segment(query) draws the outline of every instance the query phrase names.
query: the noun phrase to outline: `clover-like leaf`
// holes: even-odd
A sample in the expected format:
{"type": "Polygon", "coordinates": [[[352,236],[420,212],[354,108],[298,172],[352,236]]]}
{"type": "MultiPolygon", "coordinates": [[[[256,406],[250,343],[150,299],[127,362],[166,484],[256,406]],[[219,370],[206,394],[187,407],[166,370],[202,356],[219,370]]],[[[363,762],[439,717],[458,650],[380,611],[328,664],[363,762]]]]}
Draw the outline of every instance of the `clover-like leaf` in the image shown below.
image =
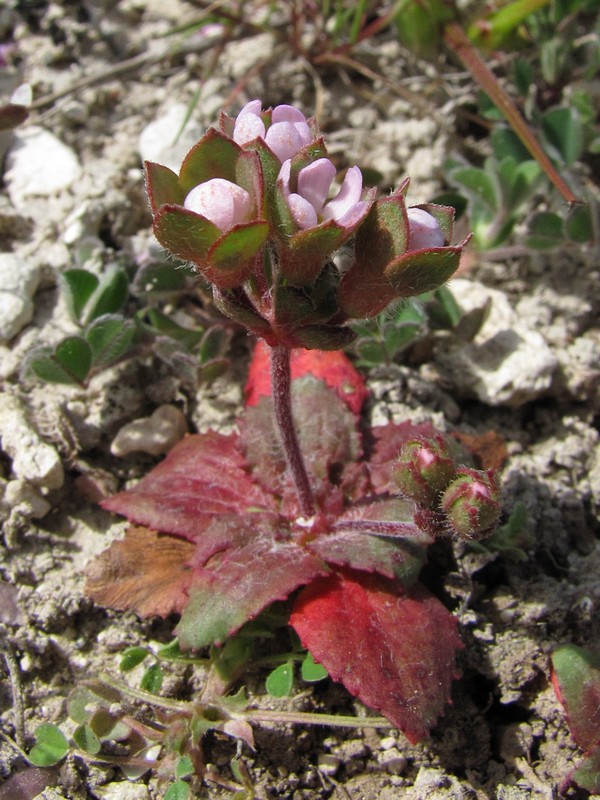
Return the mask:
{"type": "Polygon", "coordinates": [[[365,704],[382,713],[414,743],[426,736],[448,702],[450,686],[455,675],[455,654],[461,646],[454,618],[435,597],[421,587],[414,587],[406,593],[396,582],[355,571],[344,571],[316,580],[300,592],[289,620],[302,642],[335,680],[340,681],[365,704]]]}
{"type": "Polygon", "coordinates": [[[48,382],[66,384],[83,384],[92,366],[92,349],[86,340],[79,336],[71,336],[63,340],[54,348],[42,348],[32,351],[27,360],[27,366],[38,377],[48,382]]]}
{"type": "Polygon", "coordinates": [[[56,764],[64,758],[68,751],[69,747],[68,740],[62,732],[56,725],[49,723],[43,723],[37,727],[35,734],[35,744],[29,754],[29,759],[32,764],[39,767],[47,767],[56,764]]]}
{"type": "Polygon", "coordinates": [[[116,314],[107,314],[94,320],[85,332],[85,338],[92,350],[93,362],[95,367],[105,367],[125,355],[132,345],[136,332],[136,328],[134,322],[116,314]]]}

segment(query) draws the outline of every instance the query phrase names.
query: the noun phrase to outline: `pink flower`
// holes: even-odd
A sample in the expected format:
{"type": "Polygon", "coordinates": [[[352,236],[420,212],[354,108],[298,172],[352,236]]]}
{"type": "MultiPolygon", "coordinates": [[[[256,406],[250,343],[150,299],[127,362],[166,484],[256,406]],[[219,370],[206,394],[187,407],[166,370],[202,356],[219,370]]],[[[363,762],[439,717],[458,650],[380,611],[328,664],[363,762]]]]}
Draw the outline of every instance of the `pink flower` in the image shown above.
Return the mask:
{"type": "Polygon", "coordinates": [[[408,249],[409,251],[432,248],[443,247],[445,243],[444,235],[438,221],[430,214],[424,210],[419,208],[414,207],[407,209],[407,213],[409,226],[409,236],[408,249]]]}
{"type": "Polygon", "coordinates": [[[332,219],[343,227],[351,227],[358,223],[368,210],[369,203],[360,200],[362,189],[362,174],[357,166],[351,167],[347,172],[339,192],[332,200],[326,201],[332,181],[336,174],[336,169],[332,162],[325,158],[320,158],[300,170],[297,181],[297,192],[291,192],[290,185],[291,161],[287,159],[282,165],[278,178],[281,184],[293,218],[300,229],[313,228],[320,223],[332,219]]]}
{"type": "Polygon", "coordinates": [[[214,178],[196,186],[189,192],[184,201],[184,207],[204,217],[218,227],[222,232],[226,232],[239,223],[247,222],[252,214],[253,204],[249,194],[244,189],[229,181],[219,178],[214,178]]]}
{"type": "Polygon", "coordinates": [[[263,139],[276,156],[282,161],[293,157],[303,147],[307,145],[314,139],[304,114],[294,107],[289,105],[279,105],[274,108],[271,115],[271,125],[267,128],[260,115],[262,110],[261,100],[254,100],[247,103],[238,114],[234,125],[233,138],[236,143],[241,146],[259,137],[263,139]]]}

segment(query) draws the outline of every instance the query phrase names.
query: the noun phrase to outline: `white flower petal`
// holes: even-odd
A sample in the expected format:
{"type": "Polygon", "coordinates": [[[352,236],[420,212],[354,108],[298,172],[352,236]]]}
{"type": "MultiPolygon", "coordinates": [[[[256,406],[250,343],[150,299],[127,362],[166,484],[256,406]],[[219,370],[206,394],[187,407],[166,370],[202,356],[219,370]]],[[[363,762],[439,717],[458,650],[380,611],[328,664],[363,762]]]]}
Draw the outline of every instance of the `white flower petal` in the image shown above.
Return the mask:
{"type": "Polygon", "coordinates": [[[347,212],[340,217],[336,219],[336,222],[343,227],[351,227],[358,223],[368,210],[369,204],[365,201],[360,201],[352,206],[347,212]]]}
{"type": "Polygon", "coordinates": [[[233,140],[240,146],[259,137],[264,137],[265,131],[265,125],[260,117],[252,113],[240,113],[235,123],[233,134],[233,140]]]}
{"type": "Polygon", "coordinates": [[[275,107],[272,113],[272,123],[284,122],[301,123],[306,124],[306,117],[300,110],[293,106],[283,104],[275,107]]]}
{"type": "Polygon", "coordinates": [[[320,158],[302,169],[299,173],[298,178],[298,193],[312,204],[318,214],[322,209],[328,194],[331,183],[336,173],[336,168],[330,160],[325,158],[320,158]]]}
{"type": "Polygon", "coordinates": [[[444,235],[437,220],[430,214],[423,209],[415,208],[409,208],[407,211],[409,226],[409,237],[408,250],[414,250],[428,248],[443,247],[445,243],[444,235]]]}
{"type": "Polygon", "coordinates": [[[246,114],[251,114],[259,116],[262,110],[262,104],[260,99],[255,99],[246,103],[237,116],[237,120],[241,117],[246,114]]]}
{"type": "Polygon", "coordinates": [[[266,143],[279,159],[283,161],[294,156],[303,147],[303,141],[301,135],[293,124],[289,122],[280,122],[271,125],[267,131],[265,138],[266,143]]]}
{"type": "Polygon", "coordinates": [[[293,193],[288,196],[288,204],[293,218],[296,223],[301,229],[305,229],[315,227],[318,223],[317,213],[311,203],[306,200],[298,194],[293,193]]]}
{"type": "Polygon", "coordinates": [[[278,175],[277,182],[280,183],[283,189],[285,196],[288,197],[290,193],[291,160],[292,159],[286,159],[282,164],[281,168],[278,175]]]}
{"type": "Polygon", "coordinates": [[[348,169],[341,188],[335,198],[327,203],[323,210],[323,215],[324,219],[333,219],[338,221],[356,204],[360,201],[360,197],[362,190],[362,174],[359,167],[355,166],[348,169]]]}
{"type": "Polygon", "coordinates": [[[226,180],[217,178],[210,180],[195,187],[189,192],[184,201],[184,207],[206,218],[224,232],[241,222],[247,221],[252,211],[252,202],[249,194],[242,188],[226,180]]]}

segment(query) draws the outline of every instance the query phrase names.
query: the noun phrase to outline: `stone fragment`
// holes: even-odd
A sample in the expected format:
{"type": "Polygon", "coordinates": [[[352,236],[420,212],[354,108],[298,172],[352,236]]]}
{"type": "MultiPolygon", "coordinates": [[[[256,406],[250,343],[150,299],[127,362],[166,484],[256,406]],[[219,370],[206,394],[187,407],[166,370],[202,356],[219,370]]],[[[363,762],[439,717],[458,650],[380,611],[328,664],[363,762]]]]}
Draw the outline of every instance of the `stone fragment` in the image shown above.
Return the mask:
{"type": "Polygon", "coordinates": [[[378,763],[381,769],[395,775],[401,775],[405,770],[408,763],[406,758],[400,754],[396,747],[392,747],[380,753],[378,759],[378,763]]]}
{"type": "Polygon", "coordinates": [[[12,339],[32,318],[34,309],[33,298],[38,287],[40,279],[40,268],[26,261],[11,253],[0,253],[0,342],[6,342],[12,339]]]}
{"type": "Polygon", "coordinates": [[[465,312],[484,307],[487,301],[492,300],[489,315],[473,342],[462,343],[452,339],[442,343],[436,353],[436,366],[460,396],[475,397],[487,405],[518,407],[529,401],[548,394],[552,387],[554,374],[558,366],[558,360],[541,335],[523,325],[504,293],[486,287],[479,283],[463,279],[455,279],[450,285],[458,303],[465,312]]]}
{"type": "Polygon", "coordinates": [[[41,496],[39,492],[32,484],[20,479],[10,481],[6,484],[4,496],[4,503],[10,510],[9,518],[16,519],[17,516],[26,519],[39,519],[43,517],[50,511],[51,507],[50,503],[41,496]]]}
{"type": "Polygon", "coordinates": [[[334,776],[340,767],[341,762],[339,758],[333,754],[321,753],[318,757],[318,767],[319,771],[328,776],[334,776]]]}
{"type": "Polygon", "coordinates": [[[23,208],[31,197],[47,197],[69,188],[81,175],[82,170],[76,154],[53,134],[39,126],[31,126],[15,131],[14,141],[6,157],[6,165],[5,180],[10,198],[17,208],[23,208]]]}
{"type": "Polygon", "coordinates": [[[2,450],[12,459],[12,471],[16,477],[48,490],[56,489],[62,486],[64,479],[63,467],[59,456],[55,448],[42,440],[29,421],[25,407],[17,397],[4,392],[0,397],[0,437],[2,450]]]}
{"type": "Polygon", "coordinates": [[[187,433],[187,424],[185,418],[180,410],[174,406],[168,405],[162,405],[149,417],[137,419],[121,428],[111,445],[111,451],[114,456],[122,457],[134,452],[143,452],[156,456],[167,452],[187,433]]]}

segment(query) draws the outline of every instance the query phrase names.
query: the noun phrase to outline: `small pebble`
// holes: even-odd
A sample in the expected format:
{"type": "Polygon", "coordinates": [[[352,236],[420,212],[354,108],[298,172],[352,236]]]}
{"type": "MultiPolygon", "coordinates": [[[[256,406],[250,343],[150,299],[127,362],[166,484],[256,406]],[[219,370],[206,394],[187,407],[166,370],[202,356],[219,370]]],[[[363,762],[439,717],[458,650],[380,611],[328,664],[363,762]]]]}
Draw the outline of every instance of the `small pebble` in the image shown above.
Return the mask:
{"type": "Polygon", "coordinates": [[[187,424],[185,418],[180,410],[174,406],[168,405],[162,405],[149,417],[137,419],[121,428],[111,445],[111,453],[119,458],[134,452],[143,452],[156,456],[168,452],[187,432],[187,424]]]}
{"type": "Polygon", "coordinates": [[[318,758],[318,768],[321,773],[331,776],[334,776],[340,767],[340,760],[338,757],[331,754],[320,754],[318,758]]]}

